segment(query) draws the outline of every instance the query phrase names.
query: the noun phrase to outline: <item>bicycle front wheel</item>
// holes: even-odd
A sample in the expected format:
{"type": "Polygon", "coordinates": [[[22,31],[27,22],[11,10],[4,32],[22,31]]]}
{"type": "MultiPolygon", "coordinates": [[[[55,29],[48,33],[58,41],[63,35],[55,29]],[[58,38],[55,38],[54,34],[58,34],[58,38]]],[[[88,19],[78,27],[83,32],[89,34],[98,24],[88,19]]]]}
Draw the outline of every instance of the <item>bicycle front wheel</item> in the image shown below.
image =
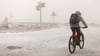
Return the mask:
{"type": "Polygon", "coordinates": [[[80,36],[80,44],[79,45],[80,49],[83,49],[84,45],[84,35],[82,33],[80,36]]]}

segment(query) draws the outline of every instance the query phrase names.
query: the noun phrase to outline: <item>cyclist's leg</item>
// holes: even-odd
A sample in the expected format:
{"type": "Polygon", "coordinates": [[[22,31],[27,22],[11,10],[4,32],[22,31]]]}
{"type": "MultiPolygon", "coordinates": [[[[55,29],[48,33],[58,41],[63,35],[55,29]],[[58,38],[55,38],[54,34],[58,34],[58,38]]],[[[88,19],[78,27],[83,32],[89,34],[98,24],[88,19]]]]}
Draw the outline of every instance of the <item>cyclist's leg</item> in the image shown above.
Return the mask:
{"type": "Polygon", "coordinates": [[[75,35],[75,31],[76,31],[75,27],[71,27],[72,32],[73,42],[74,43],[76,39],[74,35],[75,35]]]}
{"type": "Polygon", "coordinates": [[[80,28],[78,28],[80,27],[76,28],[78,40],[77,38],[77,45],[79,45],[79,43],[81,32],[80,28]]]}
{"type": "Polygon", "coordinates": [[[72,35],[72,37],[75,33],[76,29],[73,27],[71,27],[72,35]]]}

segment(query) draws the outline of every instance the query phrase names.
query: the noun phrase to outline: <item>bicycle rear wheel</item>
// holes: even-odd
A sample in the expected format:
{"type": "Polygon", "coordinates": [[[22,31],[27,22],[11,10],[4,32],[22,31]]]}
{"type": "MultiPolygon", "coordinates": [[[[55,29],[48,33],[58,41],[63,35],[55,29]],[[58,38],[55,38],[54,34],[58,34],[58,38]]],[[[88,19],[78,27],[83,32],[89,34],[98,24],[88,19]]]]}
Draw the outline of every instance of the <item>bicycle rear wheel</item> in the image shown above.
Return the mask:
{"type": "Polygon", "coordinates": [[[82,33],[80,36],[80,44],[79,45],[80,49],[83,49],[84,45],[84,35],[82,33]]]}
{"type": "Polygon", "coordinates": [[[72,35],[69,40],[69,51],[71,54],[75,52],[76,48],[76,42],[73,38],[72,35]]]}

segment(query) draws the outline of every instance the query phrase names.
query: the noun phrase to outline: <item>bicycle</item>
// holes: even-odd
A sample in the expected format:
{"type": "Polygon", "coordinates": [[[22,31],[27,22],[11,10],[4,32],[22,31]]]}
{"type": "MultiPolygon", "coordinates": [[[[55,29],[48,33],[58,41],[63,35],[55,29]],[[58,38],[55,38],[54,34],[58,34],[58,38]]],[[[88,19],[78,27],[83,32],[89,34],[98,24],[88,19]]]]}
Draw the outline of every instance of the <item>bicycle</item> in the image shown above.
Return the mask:
{"type": "MultiPolygon", "coordinates": [[[[79,46],[80,49],[83,49],[84,45],[84,35],[81,31],[81,34],[79,39],[78,41],[77,32],[75,32],[75,34],[70,37],[69,42],[69,51],[71,54],[75,52],[76,48],[76,46],[79,46]],[[79,45],[77,45],[77,42],[79,42],[79,45]]],[[[86,28],[84,27],[79,27],[82,28],[86,28]]]]}

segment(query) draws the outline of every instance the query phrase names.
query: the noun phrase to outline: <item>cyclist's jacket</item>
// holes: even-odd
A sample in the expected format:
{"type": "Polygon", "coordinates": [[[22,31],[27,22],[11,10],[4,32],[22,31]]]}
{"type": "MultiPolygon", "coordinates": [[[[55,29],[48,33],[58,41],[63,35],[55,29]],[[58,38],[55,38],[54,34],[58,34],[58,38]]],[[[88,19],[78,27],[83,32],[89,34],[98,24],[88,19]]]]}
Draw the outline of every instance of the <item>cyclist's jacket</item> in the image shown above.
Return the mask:
{"type": "Polygon", "coordinates": [[[70,23],[70,27],[80,27],[79,23],[81,18],[82,17],[78,17],[79,22],[74,24],[72,23],[70,23]]]}

